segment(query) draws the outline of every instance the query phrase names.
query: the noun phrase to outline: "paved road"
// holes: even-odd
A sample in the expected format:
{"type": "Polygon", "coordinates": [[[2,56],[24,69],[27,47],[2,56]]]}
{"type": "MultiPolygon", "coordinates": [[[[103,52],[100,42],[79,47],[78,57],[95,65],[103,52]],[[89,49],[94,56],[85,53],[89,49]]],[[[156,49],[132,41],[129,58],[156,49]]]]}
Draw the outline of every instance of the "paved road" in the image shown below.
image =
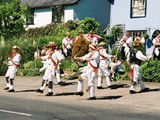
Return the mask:
{"type": "Polygon", "coordinates": [[[134,120],[160,120],[160,102],[159,104],[160,95],[159,91],[160,85],[159,83],[144,83],[151,88],[150,92],[131,95],[127,92],[129,91],[128,85],[131,83],[124,81],[119,81],[113,84],[117,85],[117,89],[110,89],[96,90],[96,95],[99,100],[90,101],[86,100],[88,97],[88,93],[85,92],[85,95],[82,97],[74,95],[73,94],[76,90],[77,85],[76,80],[66,81],[67,85],[62,87],[57,86],[59,85],[54,85],[54,91],[55,96],[47,97],[43,95],[48,92],[46,90],[44,94],[35,93],[37,92],[33,91],[39,87],[41,81],[41,77],[16,77],[16,84],[15,93],[9,93],[3,90],[4,85],[5,87],[4,77],[0,77],[0,120],[76,120],[134,120]]]}
{"type": "MultiPolygon", "coordinates": [[[[155,113],[145,113],[133,111],[127,107],[119,106],[106,107],[100,106],[103,108],[98,107],[98,108],[93,105],[75,105],[77,104],[69,105],[64,102],[65,103],[50,102],[35,100],[28,100],[21,98],[18,99],[13,97],[2,97],[1,95],[0,102],[0,116],[1,116],[0,120],[159,120],[160,116],[156,115],[153,114],[155,113]]],[[[88,103],[88,104],[92,104],[92,101],[88,103]]]]}

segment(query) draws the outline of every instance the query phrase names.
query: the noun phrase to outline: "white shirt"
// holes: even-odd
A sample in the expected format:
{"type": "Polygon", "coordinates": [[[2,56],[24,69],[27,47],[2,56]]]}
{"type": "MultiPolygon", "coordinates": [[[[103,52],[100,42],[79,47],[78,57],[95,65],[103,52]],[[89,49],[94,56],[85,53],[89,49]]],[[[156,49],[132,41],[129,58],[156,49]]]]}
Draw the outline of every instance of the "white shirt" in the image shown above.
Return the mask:
{"type": "MultiPolygon", "coordinates": [[[[136,58],[142,61],[146,61],[150,59],[148,58],[152,56],[148,56],[148,57],[144,55],[141,51],[138,51],[136,54],[136,58]]],[[[127,62],[129,62],[130,55],[130,51],[127,57],[127,62]]]]}
{"type": "Polygon", "coordinates": [[[94,52],[89,52],[89,53],[82,57],[83,61],[87,59],[88,58],[93,58],[93,60],[90,60],[87,65],[87,66],[91,67],[91,64],[90,66],[89,62],[95,67],[97,67],[99,63],[100,57],[100,55],[98,51],[92,51],[94,52]]]}
{"type": "Polygon", "coordinates": [[[123,37],[120,41],[123,47],[129,47],[127,46],[132,47],[132,41],[133,43],[132,37],[129,37],[129,38],[125,36],[126,37],[123,37]]]}
{"type": "Polygon", "coordinates": [[[92,38],[90,34],[86,34],[84,35],[86,39],[92,43],[98,44],[98,40],[97,37],[93,36],[92,35],[92,38]]]}
{"type": "Polygon", "coordinates": [[[134,41],[137,39],[139,39],[142,44],[146,43],[145,42],[145,38],[143,37],[137,37],[139,36],[135,37],[134,41]]]}
{"type": "Polygon", "coordinates": [[[71,39],[67,37],[66,37],[62,40],[62,44],[66,46],[67,49],[72,49],[73,43],[72,39],[71,39]]]}
{"type": "Polygon", "coordinates": [[[10,56],[12,57],[11,60],[8,61],[8,65],[14,65],[12,66],[20,65],[21,55],[18,53],[14,54],[16,55],[10,56]]]}
{"type": "Polygon", "coordinates": [[[54,65],[51,59],[49,58],[53,57],[52,58],[56,63],[57,65],[59,60],[60,61],[64,59],[64,57],[60,51],[54,50],[56,51],[52,53],[51,49],[50,51],[49,49],[46,54],[46,56],[42,56],[41,58],[42,60],[46,60],[46,63],[50,65],[52,65],[50,64],[54,65]]]}
{"type": "MultiPolygon", "coordinates": [[[[160,43],[160,39],[156,38],[154,38],[152,42],[155,46],[156,43],[160,43]]],[[[155,47],[158,49],[160,49],[160,47],[155,47]]]]}
{"type": "Polygon", "coordinates": [[[106,60],[111,58],[112,55],[110,55],[106,53],[106,50],[104,48],[101,47],[99,48],[99,53],[100,53],[100,60],[102,60],[106,58],[106,60]],[[105,56],[103,57],[103,56],[105,56]],[[104,58],[104,57],[106,57],[104,58]]]}

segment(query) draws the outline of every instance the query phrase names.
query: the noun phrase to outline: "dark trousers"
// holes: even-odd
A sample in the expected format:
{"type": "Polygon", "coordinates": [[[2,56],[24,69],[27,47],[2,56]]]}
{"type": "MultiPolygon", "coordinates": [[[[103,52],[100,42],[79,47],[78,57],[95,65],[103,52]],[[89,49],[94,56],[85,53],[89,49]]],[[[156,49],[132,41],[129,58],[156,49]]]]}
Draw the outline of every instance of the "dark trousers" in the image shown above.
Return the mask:
{"type": "MultiPolygon", "coordinates": [[[[155,58],[159,60],[160,60],[160,54],[159,55],[158,57],[154,52],[154,60],[155,58]]],[[[160,53],[160,49],[157,50],[159,50],[159,54],[160,53]]]]}
{"type": "Polygon", "coordinates": [[[125,47],[122,46],[121,51],[121,59],[124,60],[125,60],[125,52],[124,51],[125,47]]]}
{"type": "Polygon", "coordinates": [[[67,56],[72,56],[72,49],[67,49],[67,56]]]}

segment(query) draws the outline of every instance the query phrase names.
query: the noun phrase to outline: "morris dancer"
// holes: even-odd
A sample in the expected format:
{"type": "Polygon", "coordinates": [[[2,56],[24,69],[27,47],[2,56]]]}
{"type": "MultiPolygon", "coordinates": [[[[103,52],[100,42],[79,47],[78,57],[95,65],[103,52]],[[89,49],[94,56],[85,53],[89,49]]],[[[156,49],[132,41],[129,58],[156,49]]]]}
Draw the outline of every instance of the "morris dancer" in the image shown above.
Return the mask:
{"type": "Polygon", "coordinates": [[[98,73],[99,64],[99,60],[100,56],[98,51],[96,49],[96,44],[93,43],[89,45],[89,53],[82,57],[76,57],[73,59],[78,60],[84,61],[85,60],[87,61],[87,65],[84,69],[82,74],[79,76],[78,77],[78,86],[77,91],[78,93],[76,94],[82,96],[83,94],[83,82],[85,78],[88,78],[88,86],[89,86],[86,91],[89,91],[89,96],[88,100],[94,100],[96,99],[95,94],[95,78],[97,71],[98,73]]]}
{"type": "Polygon", "coordinates": [[[132,94],[136,93],[136,86],[139,82],[141,88],[141,92],[145,92],[149,90],[149,88],[146,88],[142,80],[142,75],[141,77],[140,69],[141,61],[146,61],[150,59],[151,59],[152,56],[146,57],[148,56],[143,55],[143,53],[139,50],[140,44],[139,42],[135,41],[132,44],[132,45],[134,48],[134,49],[130,51],[128,55],[127,60],[131,65],[130,66],[131,77],[133,81],[132,80],[132,84],[130,88],[130,94],[132,94]]]}
{"type": "Polygon", "coordinates": [[[85,38],[92,43],[98,44],[98,40],[100,39],[100,36],[97,35],[97,36],[92,32],[94,31],[91,31],[87,34],[85,34],[85,38]]]}
{"type": "Polygon", "coordinates": [[[110,79],[109,75],[110,77],[110,72],[108,68],[108,63],[109,65],[108,60],[108,58],[109,60],[112,56],[106,53],[105,46],[106,48],[106,43],[104,42],[100,42],[99,47],[100,60],[99,69],[98,76],[98,80],[97,89],[102,89],[102,79],[104,75],[106,78],[106,82],[108,87],[111,87],[111,83],[110,79]]]}
{"type": "Polygon", "coordinates": [[[141,36],[140,32],[135,33],[138,35],[134,38],[134,41],[138,40],[144,47],[145,39],[143,36],[141,36]]]}
{"type": "Polygon", "coordinates": [[[8,90],[8,92],[14,92],[14,78],[19,68],[21,57],[21,55],[19,53],[20,48],[17,46],[13,46],[12,49],[12,53],[8,59],[8,62],[4,61],[3,63],[8,65],[8,69],[5,75],[6,79],[6,84],[7,82],[6,88],[4,88],[4,90],[8,90]]]}
{"type": "Polygon", "coordinates": [[[68,32],[67,31],[66,36],[62,41],[63,52],[65,53],[66,57],[69,56],[71,56],[72,52],[73,42],[71,38],[70,40],[70,33],[68,32]]]}
{"type": "Polygon", "coordinates": [[[126,35],[120,40],[121,42],[122,47],[121,50],[122,63],[125,59],[125,56],[128,54],[129,50],[132,45],[132,40],[133,42],[132,37],[131,38],[129,32],[126,32],[126,35]]]}
{"type": "Polygon", "coordinates": [[[153,39],[154,51],[154,57],[158,59],[159,61],[160,59],[160,33],[157,33],[157,36],[153,39]]]}
{"type": "Polygon", "coordinates": [[[56,49],[56,44],[53,42],[49,42],[49,46],[48,44],[49,50],[46,56],[41,57],[37,58],[37,60],[39,59],[46,60],[47,66],[47,67],[44,74],[42,84],[40,88],[41,89],[36,90],[38,91],[36,92],[43,93],[44,90],[47,83],[47,81],[49,81],[48,86],[48,94],[47,92],[46,96],[52,96],[53,94],[53,75],[55,75],[55,71],[57,70],[58,64],[60,61],[64,59],[63,55],[58,51],[54,50],[56,49]]]}

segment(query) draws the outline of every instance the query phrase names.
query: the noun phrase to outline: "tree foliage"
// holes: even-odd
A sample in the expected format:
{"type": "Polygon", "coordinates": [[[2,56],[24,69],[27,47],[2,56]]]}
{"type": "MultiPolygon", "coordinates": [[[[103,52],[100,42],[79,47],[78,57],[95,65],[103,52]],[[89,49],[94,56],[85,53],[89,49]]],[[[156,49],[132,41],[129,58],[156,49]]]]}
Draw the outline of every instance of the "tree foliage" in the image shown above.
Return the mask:
{"type": "Polygon", "coordinates": [[[6,39],[7,38],[11,38],[11,37],[20,35],[23,31],[24,33],[24,24],[25,22],[23,16],[25,16],[27,13],[27,7],[23,6],[20,6],[20,2],[22,1],[18,0],[1,0],[0,5],[0,36],[2,36],[6,39]]]}

